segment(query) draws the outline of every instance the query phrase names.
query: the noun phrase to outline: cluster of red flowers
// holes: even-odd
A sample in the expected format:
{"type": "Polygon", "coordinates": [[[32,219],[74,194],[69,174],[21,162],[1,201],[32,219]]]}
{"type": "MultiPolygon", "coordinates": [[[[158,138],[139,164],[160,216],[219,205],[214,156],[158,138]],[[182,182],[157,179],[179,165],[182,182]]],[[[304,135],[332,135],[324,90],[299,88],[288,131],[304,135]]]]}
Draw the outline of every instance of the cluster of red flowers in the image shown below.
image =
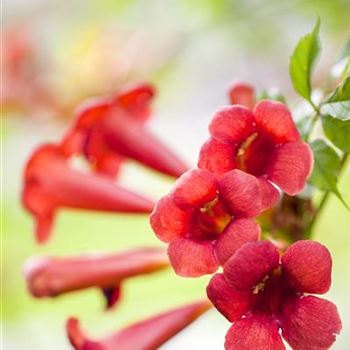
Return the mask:
{"type": "Polygon", "coordinates": [[[304,292],[320,294],[328,291],[331,281],[331,258],[327,249],[319,243],[308,240],[299,241],[293,244],[285,251],[280,251],[272,242],[260,240],[260,227],[254,219],[278,202],[281,191],[293,196],[302,191],[312,168],[313,159],[309,145],[302,140],[287,107],[279,102],[264,100],[256,103],[253,88],[245,84],[237,84],[229,91],[231,105],[219,110],[214,116],[209,126],[210,138],[202,147],[199,156],[198,169],[188,171],[178,179],[172,191],[158,202],[151,216],[151,225],[158,238],[169,244],[168,253],[171,264],[178,275],[189,277],[195,277],[214,273],[221,265],[224,272],[214,275],[207,288],[207,295],[217,309],[233,324],[226,337],[225,348],[229,350],[274,349],[286,349],[278,332],[281,328],[283,338],[296,350],[311,350],[328,349],[335,340],[335,334],[340,332],[341,324],[336,307],[329,301],[312,296],[304,296],[304,292]]]}
{"type": "MultiPolygon", "coordinates": [[[[226,335],[225,350],[285,349],[281,336],[296,350],[314,350],[329,349],[342,326],[336,307],[331,302],[308,294],[324,294],[330,289],[332,261],[327,248],[311,240],[298,241],[283,250],[268,240],[262,240],[258,216],[278,203],[283,192],[291,196],[301,192],[312,169],[313,157],[309,145],[302,140],[287,107],[279,102],[264,100],[256,103],[254,89],[249,85],[237,84],[229,91],[231,105],[218,110],[209,126],[210,137],[200,150],[198,168],[191,170],[147,129],[146,122],[151,114],[150,103],[154,95],[154,89],[146,83],[108,98],[91,101],[78,110],[75,123],[60,143],[41,146],[34,154],[26,166],[23,203],[36,219],[36,239],[42,243],[49,238],[56,210],[62,207],[115,212],[151,213],[151,226],[159,239],[169,244],[167,254],[163,249],[145,248],[108,255],[87,255],[63,258],[44,257],[31,259],[26,266],[25,273],[30,291],[34,297],[53,297],[72,291],[92,287],[101,288],[109,309],[119,300],[121,285],[129,278],[158,271],[168,266],[168,256],[171,265],[179,276],[196,277],[214,273],[222,267],[222,272],[214,274],[207,288],[207,296],[214,306],[233,324],[226,335]],[[154,206],[152,201],[113,182],[123,163],[130,158],[177,179],[174,188],[154,206]],[[77,156],[84,157],[92,171],[83,172],[73,167],[71,159],[77,156]]],[[[154,350],[212,306],[208,301],[200,301],[137,323],[101,340],[90,340],[80,328],[78,320],[72,318],[67,321],[68,338],[77,350],[154,350]]]]}

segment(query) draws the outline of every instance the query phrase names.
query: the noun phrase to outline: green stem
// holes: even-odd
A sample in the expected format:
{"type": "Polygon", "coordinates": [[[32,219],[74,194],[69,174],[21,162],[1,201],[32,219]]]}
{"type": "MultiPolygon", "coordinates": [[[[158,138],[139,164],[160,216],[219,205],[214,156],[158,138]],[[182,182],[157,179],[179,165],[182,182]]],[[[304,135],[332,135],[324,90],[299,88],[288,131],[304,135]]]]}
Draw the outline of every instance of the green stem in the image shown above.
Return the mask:
{"type": "Polygon", "coordinates": [[[312,107],[316,113],[316,115],[320,115],[320,110],[314,103],[310,98],[308,101],[309,103],[312,107]]]}
{"type": "MultiPolygon", "coordinates": [[[[306,238],[310,238],[313,230],[322,212],[330,197],[331,193],[332,192],[328,191],[326,192],[325,192],[315,213],[313,217],[308,226],[306,233],[306,238]]],[[[344,169],[348,159],[349,159],[349,153],[344,153],[343,158],[342,156],[340,171],[344,169]]]]}
{"type": "Polygon", "coordinates": [[[310,127],[308,131],[308,132],[305,137],[305,141],[308,142],[310,138],[312,132],[321,114],[320,109],[315,105],[311,99],[309,100],[308,101],[310,105],[311,105],[315,112],[315,113],[311,120],[310,127]]]}

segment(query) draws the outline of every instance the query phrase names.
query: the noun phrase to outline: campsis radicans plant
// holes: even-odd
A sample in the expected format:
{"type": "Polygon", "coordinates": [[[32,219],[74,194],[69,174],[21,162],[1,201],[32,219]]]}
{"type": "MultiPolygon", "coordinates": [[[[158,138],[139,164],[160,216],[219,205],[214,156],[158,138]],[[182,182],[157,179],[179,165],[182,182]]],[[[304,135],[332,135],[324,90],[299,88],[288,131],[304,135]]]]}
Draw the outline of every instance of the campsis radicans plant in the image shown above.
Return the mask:
{"type": "Polygon", "coordinates": [[[75,318],[69,318],[66,325],[68,338],[75,350],[155,350],[213,306],[231,323],[224,345],[226,350],[284,350],[287,342],[293,350],[326,350],[332,346],[341,330],[342,325],[336,306],[331,302],[316,295],[327,293],[331,286],[332,258],[326,246],[312,240],[315,226],[332,192],[349,209],[337,186],[337,181],[350,153],[350,50],[344,52],[337,63],[337,75],[332,74],[321,99],[315,102],[311,81],[312,69],[319,53],[319,21],[313,30],[299,41],[291,58],[290,73],[294,88],[309,104],[310,109],[297,122],[282,93],[271,90],[256,92],[254,86],[244,82],[233,83],[228,92],[229,105],[218,109],[209,125],[209,138],[200,148],[197,168],[190,169],[162,142],[150,132],[146,124],[151,115],[151,103],[156,90],[149,84],[142,84],[118,92],[112,96],[89,101],[78,108],[75,121],[60,141],[39,147],[30,158],[24,172],[23,204],[36,220],[35,234],[38,242],[45,242],[52,232],[56,210],[66,208],[139,214],[150,214],[150,224],[156,236],[166,244],[167,248],[139,248],[131,251],[80,255],[65,257],[32,257],[25,265],[24,273],[30,293],[35,297],[54,297],[74,291],[95,288],[102,290],[108,308],[123,300],[120,288],[130,278],[157,272],[169,266],[180,276],[193,278],[212,274],[206,290],[208,300],[195,302],[148,318],[101,339],[88,337],[75,318]],[[122,166],[130,158],[148,167],[177,179],[171,191],[156,203],[119,185],[116,179],[122,166]],[[74,157],[84,158],[88,165],[88,171],[77,170],[71,163],[74,157]],[[317,124],[322,124],[324,138],[315,138],[317,124]]]}

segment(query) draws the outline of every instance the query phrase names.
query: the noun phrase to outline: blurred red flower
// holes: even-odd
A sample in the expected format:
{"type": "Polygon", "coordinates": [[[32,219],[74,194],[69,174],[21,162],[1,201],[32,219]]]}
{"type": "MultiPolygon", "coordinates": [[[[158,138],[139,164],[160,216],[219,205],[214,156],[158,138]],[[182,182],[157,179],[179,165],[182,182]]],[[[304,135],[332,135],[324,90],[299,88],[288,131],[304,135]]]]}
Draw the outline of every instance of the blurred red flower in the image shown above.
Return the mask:
{"type": "Polygon", "coordinates": [[[225,263],[241,245],[247,242],[258,240],[260,235],[260,226],[251,218],[256,216],[263,210],[267,208],[267,204],[274,204],[278,198],[273,191],[272,196],[267,196],[259,181],[253,176],[239,170],[234,170],[220,176],[203,169],[194,169],[181,176],[177,181],[173,190],[158,202],[151,216],[150,222],[153,229],[159,239],[170,244],[168,250],[170,262],[178,275],[194,277],[215,272],[219,266],[225,263]]]}
{"type": "Polygon", "coordinates": [[[279,332],[281,328],[283,338],[290,344],[293,349],[308,350],[328,349],[335,340],[335,335],[341,331],[341,322],[335,305],[328,301],[305,293],[323,294],[328,291],[331,283],[331,274],[332,262],[330,254],[326,247],[316,242],[310,241],[299,241],[291,245],[280,259],[278,249],[269,241],[246,243],[225,263],[223,273],[214,275],[207,288],[208,297],[219,311],[230,321],[234,323],[226,335],[225,349],[230,350],[238,350],[265,349],[270,350],[285,349],[279,332]]]}
{"type": "Polygon", "coordinates": [[[238,82],[231,86],[229,90],[229,100],[232,105],[236,105],[236,104],[244,106],[251,110],[253,110],[254,106],[256,102],[255,94],[255,90],[254,87],[249,84],[242,82],[238,82]]]}
{"type": "MultiPolygon", "coordinates": [[[[216,113],[209,126],[210,138],[201,148],[198,166],[217,173],[224,173],[233,169],[239,169],[258,177],[271,187],[271,191],[275,190],[269,180],[289,195],[295,195],[303,189],[307,178],[311,174],[313,160],[310,146],[302,141],[298,131],[286,106],[279,102],[264,100],[256,105],[253,112],[241,105],[235,105],[223,108],[216,113]]],[[[236,99],[242,103],[242,97],[236,99]]]]}
{"type": "Polygon", "coordinates": [[[27,282],[28,288],[32,295],[39,298],[44,297],[55,297],[73,291],[94,287],[101,289],[107,301],[107,308],[112,307],[119,300],[121,284],[127,279],[137,276],[152,273],[163,269],[170,265],[165,250],[158,248],[141,248],[113,254],[86,254],[78,256],[61,258],[45,257],[38,257],[29,259],[25,265],[24,272],[27,282]]]}
{"type": "Polygon", "coordinates": [[[163,344],[178,333],[201,315],[211,307],[210,303],[206,301],[201,301],[171,310],[129,326],[111,335],[100,340],[95,341],[88,338],[80,328],[79,321],[74,318],[70,318],[67,322],[66,327],[69,339],[76,350],[149,350],[157,349],[163,344]]]}
{"type": "Polygon", "coordinates": [[[148,84],[141,84],[123,91],[110,98],[89,101],[78,110],[76,122],[62,142],[62,150],[68,155],[76,153],[83,154],[96,171],[113,177],[118,174],[120,166],[126,158],[130,158],[165,174],[177,177],[187,170],[187,166],[166,146],[148,130],[145,124],[151,113],[150,104],[155,93],[154,88],[148,84]]]}
{"type": "Polygon", "coordinates": [[[36,228],[35,232],[38,242],[43,242],[47,240],[50,234],[56,210],[62,207],[117,212],[150,213],[155,203],[114,183],[103,176],[81,172],[72,168],[58,146],[51,144],[46,144],[37,149],[28,162],[24,174],[24,186],[22,196],[22,202],[26,209],[35,217],[36,223],[36,228]]]}
{"type": "Polygon", "coordinates": [[[42,61],[40,60],[38,46],[32,32],[32,28],[28,25],[17,25],[5,30],[2,38],[1,73],[2,80],[1,93],[1,103],[5,110],[20,110],[26,113],[38,114],[42,110],[58,110],[62,108],[58,100],[53,93],[52,88],[43,77],[42,61]]]}

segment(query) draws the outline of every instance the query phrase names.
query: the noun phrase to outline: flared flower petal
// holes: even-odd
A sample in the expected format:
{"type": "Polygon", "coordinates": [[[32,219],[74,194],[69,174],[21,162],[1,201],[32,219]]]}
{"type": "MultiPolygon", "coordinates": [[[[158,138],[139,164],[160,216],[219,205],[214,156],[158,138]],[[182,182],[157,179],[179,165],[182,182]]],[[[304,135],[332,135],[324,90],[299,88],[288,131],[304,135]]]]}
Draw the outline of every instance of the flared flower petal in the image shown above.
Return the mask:
{"type": "Polygon", "coordinates": [[[225,107],[218,111],[214,116],[209,126],[209,131],[212,137],[216,140],[220,142],[227,143],[241,143],[254,132],[254,117],[252,113],[246,107],[240,106],[234,105],[236,106],[225,107]]]}
{"type": "Polygon", "coordinates": [[[251,111],[254,107],[256,100],[254,87],[246,83],[241,82],[233,84],[229,90],[229,99],[231,104],[236,105],[234,104],[242,105],[246,107],[251,111]]]}
{"type": "Polygon", "coordinates": [[[234,288],[241,291],[251,290],[255,286],[264,279],[265,276],[279,266],[279,254],[275,246],[270,241],[260,241],[262,242],[247,243],[240,248],[224,265],[224,275],[229,284],[234,288]]]}
{"type": "Polygon", "coordinates": [[[199,158],[198,167],[202,169],[206,169],[215,173],[223,174],[229,171],[238,167],[238,165],[235,159],[238,147],[237,145],[227,144],[219,142],[212,138],[209,138],[209,140],[205,142],[201,148],[199,158]]]}
{"type": "Polygon", "coordinates": [[[209,284],[207,287],[207,295],[218,311],[224,315],[231,323],[237,320],[247,312],[249,311],[252,305],[252,292],[243,292],[235,290],[229,286],[226,280],[222,274],[215,274],[211,279],[209,284]]]}
{"type": "Polygon", "coordinates": [[[80,327],[79,321],[75,318],[71,318],[67,321],[66,326],[68,337],[73,347],[77,350],[144,350],[157,349],[163,344],[193,322],[211,307],[210,303],[206,301],[201,301],[171,310],[129,326],[115,333],[100,340],[91,340],[80,327]]]}
{"type": "Polygon", "coordinates": [[[308,296],[300,298],[291,298],[284,303],[282,317],[282,335],[294,350],[325,350],[330,348],[334,342],[342,327],[336,306],[332,303],[326,300],[312,296],[308,296]]]}
{"type": "Polygon", "coordinates": [[[257,131],[272,140],[277,144],[295,141],[299,141],[300,137],[299,133],[292,118],[290,111],[288,109],[283,103],[274,101],[267,100],[263,100],[257,104],[254,110],[254,115],[257,131]]]}
{"type": "Polygon", "coordinates": [[[218,182],[220,196],[233,214],[239,217],[254,217],[261,213],[262,209],[262,192],[260,184],[256,177],[239,170],[235,169],[221,176],[218,182]]]}
{"type": "Polygon", "coordinates": [[[144,122],[150,117],[151,113],[151,103],[154,97],[156,92],[154,87],[147,83],[139,83],[138,85],[132,86],[118,94],[116,96],[112,101],[112,106],[115,105],[119,107],[124,109],[130,116],[132,118],[140,122],[144,122]]]}
{"type": "Polygon", "coordinates": [[[154,203],[146,198],[141,196],[115,184],[103,176],[88,174],[72,169],[69,165],[66,159],[55,145],[44,145],[34,152],[27,165],[24,176],[23,203],[27,210],[31,212],[38,221],[36,235],[39,242],[45,241],[49,236],[55,211],[61,207],[118,212],[148,213],[152,211],[154,203]]]}
{"type": "Polygon", "coordinates": [[[163,269],[170,265],[165,250],[158,248],[140,248],[115,254],[87,254],[78,256],[61,258],[45,257],[33,258],[27,261],[24,270],[24,274],[27,281],[28,288],[32,295],[36,297],[55,297],[68,292],[94,287],[102,289],[107,301],[107,306],[111,308],[119,298],[120,292],[120,286],[126,279],[140,275],[152,273],[163,269]]]}
{"type": "Polygon", "coordinates": [[[199,277],[204,275],[213,273],[218,269],[219,265],[214,253],[213,244],[209,241],[197,241],[189,239],[179,239],[169,244],[168,251],[170,262],[177,274],[184,277],[199,277]]]}
{"type": "Polygon", "coordinates": [[[277,203],[280,199],[280,194],[279,192],[274,185],[272,185],[269,181],[264,178],[258,176],[257,180],[259,181],[261,189],[262,197],[262,211],[268,210],[269,209],[276,205],[277,203]]]}
{"type": "Polygon", "coordinates": [[[331,256],[327,248],[320,243],[308,240],[303,240],[297,242],[290,246],[282,257],[282,264],[283,272],[286,276],[290,285],[298,292],[312,293],[321,294],[325,293],[329,290],[331,283],[331,279],[332,261],[331,256]]]}
{"type": "Polygon", "coordinates": [[[251,242],[258,241],[260,237],[261,230],[259,225],[252,219],[238,219],[231,222],[219,236],[215,244],[215,252],[218,259],[222,266],[229,258],[233,256],[238,249],[246,243],[251,242]]]}
{"type": "Polygon", "coordinates": [[[267,168],[267,174],[270,180],[278,186],[285,192],[290,195],[295,195],[303,190],[307,179],[311,173],[313,164],[313,157],[312,152],[308,144],[300,142],[289,142],[276,149],[272,157],[271,162],[267,168]]]}
{"type": "Polygon", "coordinates": [[[285,347],[279,334],[278,330],[278,326],[274,323],[272,319],[262,315],[255,315],[240,320],[234,323],[232,327],[229,330],[226,336],[225,347],[226,350],[251,350],[255,349],[264,350],[285,350],[285,347]]]}
{"type": "Polygon", "coordinates": [[[192,215],[192,211],[183,209],[178,206],[173,200],[169,194],[158,201],[150,217],[150,223],[153,230],[159,239],[165,242],[170,242],[177,239],[185,236],[189,232],[190,228],[190,222],[192,215]]]}
{"type": "Polygon", "coordinates": [[[215,199],[217,195],[217,185],[216,176],[212,173],[206,170],[200,169],[194,169],[189,171],[184,174],[176,181],[175,186],[171,193],[172,198],[179,206],[191,208],[199,208],[211,201],[215,199]]]}

